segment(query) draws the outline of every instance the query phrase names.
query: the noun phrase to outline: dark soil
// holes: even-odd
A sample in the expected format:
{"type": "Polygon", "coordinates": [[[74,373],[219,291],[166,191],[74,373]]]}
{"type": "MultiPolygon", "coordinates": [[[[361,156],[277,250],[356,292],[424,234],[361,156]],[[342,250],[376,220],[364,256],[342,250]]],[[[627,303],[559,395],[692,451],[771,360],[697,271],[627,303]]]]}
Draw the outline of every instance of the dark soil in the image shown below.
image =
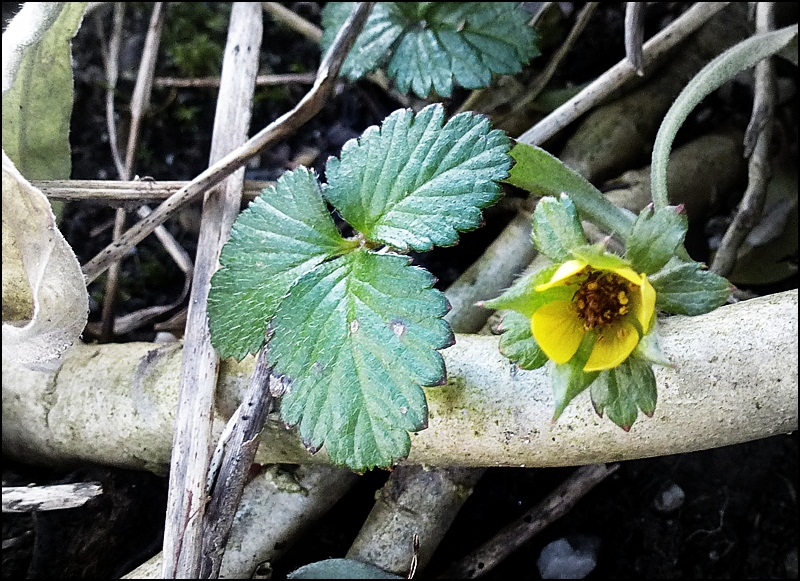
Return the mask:
{"type": "MultiPolygon", "coordinates": [[[[588,578],[798,578],[797,528],[798,439],[795,433],[708,451],[625,462],[615,474],[586,496],[573,510],[486,575],[487,579],[539,578],[536,562],[543,547],[554,539],[586,534],[599,539],[598,565],[588,578]],[[654,502],[661,492],[675,483],[685,492],[685,501],[671,512],[658,511],[654,502]]],[[[166,498],[166,478],[105,467],[84,466],[67,473],[3,459],[3,486],[100,480],[106,493],[81,508],[30,515],[3,514],[3,578],[104,578],[121,576],[160,550],[166,498]]],[[[152,116],[145,122],[137,173],[165,180],[190,179],[206,167],[215,101],[213,89],[156,90],[153,97],[152,116]]],[[[490,469],[470,497],[427,570],[416,577],[431,578],[540,501],[574,469],[507,469],[490,469]]],[[[306,146],[319,149],[314,168],[322,175],[327,156],[337,154],[344,143],[400,106],[373,85],[363,82],[340,89],[321,114],[290,139],[262,155],[248,167],[248,179],[276,179],[306,146]]],[[[73,178],[115,179],[105,135],[102,70],[94,24],[86,22],[76,41],[76,102],[72,128],[73,178]]],[[[374,493],[388,477],[386,471],[367,473],[304,540],[273,565],[275,579],[308,562],[331,557],[343,557],[373,504],[374,493]]],[[[180,294],[184,279],[151,236],[124,262],[121,313],[170,302],[180,294]]],[[[596,20],[563,68],[561,81],[580,83],[597,75],[622,57],[622,3],[603,3],[596,20]]],[[[475,260],[512,215],[505,211],[487,212],[486,227],[464,236],[459,246],[413,257],[447,285],[475,260]]],[[[317,46],[265,20],[264,72],[314,71],[319,58],[317,46]],[[281,54],[269,53],[268,47],[281,47],[281,54]]],[[[110,241],[110,228],[91,239],[86,232],[113,219],[113,209],[92,202],[68,205],[61,227],[83,264],[110,241]]],[[[193,2],[209,12],[192,15],[185,6],[175,8],[167,27],[181,17],[209,37],[196,50],[221,50],[225,36],[225,5],[193,2]]],[[[258,129],[291,107],[304,93],[307,87],[293,85],[259,91],[251,127],[258,129]]],[[[214,71],[192,70],[173,50],[184,34],[177,28],[167,33],[158,75],[206,75],[214,71]]],[[[150,5],[133,5],[130,24],[129,51],[134,54],[148,23],[150,5]]],[[[167,225],[190,254],[194,253],[197,233],[190,214],[167,225]]],[[[687,3],[660,3],[647,25],[653,28],[687,3]]],[[[104,285],[103,278],[92,285],[92,321],[98,320],[104,285]]],[[[303,2],[291,6],[304,16],[318,23],[319,6],[303,2]]],[[[114,340],[153,340],[153,326],[114,340]]],[[[122,119],[132,81],[120,85],[118,101],[122,119]]],[[[466,95],[460,91],[445,105],[456,103],[466,95]]],[[[796,277],[780,288],[797,288],[796,277]]],[[[774,289],[753,289],[764,295],[774,289]]]]}

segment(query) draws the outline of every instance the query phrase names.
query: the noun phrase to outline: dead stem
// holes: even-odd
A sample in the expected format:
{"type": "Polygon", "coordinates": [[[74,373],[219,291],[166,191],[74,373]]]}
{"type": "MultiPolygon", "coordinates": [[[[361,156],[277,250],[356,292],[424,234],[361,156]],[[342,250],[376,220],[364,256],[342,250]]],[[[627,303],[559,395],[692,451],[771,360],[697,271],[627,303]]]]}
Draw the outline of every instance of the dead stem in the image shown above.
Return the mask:
{"type": "MultiPolygon", "coordinates": [[[[711,266],[710,270],[722,276],[728,276],[735,266],[739,250],[750,232],[758,222],[764,207],[769,180],[772,174],[772,163],[770,157],[770,152],[774,126],[774,114],[776,94],[775,68],[771,58],[766,58],[756,65],[753,110],[751,120],[745,136],[745,155],[750,157],[748,169],[749,175],[748,185],[735,217],[725,234],[711,266]]],[[[774,29],[774,2],[758,2],[756,6],[756,33],[765,33],[774,29]]]]}

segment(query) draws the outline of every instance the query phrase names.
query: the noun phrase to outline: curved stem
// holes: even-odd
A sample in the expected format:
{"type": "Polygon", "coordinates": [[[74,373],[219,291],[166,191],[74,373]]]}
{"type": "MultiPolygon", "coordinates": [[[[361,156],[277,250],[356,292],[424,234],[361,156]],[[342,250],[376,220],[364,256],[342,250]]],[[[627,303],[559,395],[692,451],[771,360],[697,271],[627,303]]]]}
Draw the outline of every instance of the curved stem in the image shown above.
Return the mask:
{"type": "Polygon", "coordinates": [[[651,169],[652,192],[654,205],[656,209],[669,205],[667,186],[667,165],[670,151],[676,134],[692,110],[708,95],[737,74],[753,66],[761,60],[774,54],[783,48],[797,36],[798,24],[765,34],[755,35],[724,52],[703,68],[686,86],[667,113],[657,135],[653,150],[651,169]]]}

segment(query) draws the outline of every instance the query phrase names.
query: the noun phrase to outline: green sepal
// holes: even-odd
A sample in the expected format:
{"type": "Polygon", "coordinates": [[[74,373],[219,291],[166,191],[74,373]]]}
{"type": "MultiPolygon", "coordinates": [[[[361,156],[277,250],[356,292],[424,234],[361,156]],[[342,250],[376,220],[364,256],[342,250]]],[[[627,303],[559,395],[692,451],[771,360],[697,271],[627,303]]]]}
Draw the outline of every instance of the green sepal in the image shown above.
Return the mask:
{"type": "Polygon", "coordinates": [[[654,316],[653,327],[648,333],[641,336],[640,340],[632,355],[646,361],[666,367],[674,367],[673,363],[669,361],[663,353],[660,346],[660,338],[655,325],[655,318],[654,316]]]}
{"type": "Polygon", "coordinates": [[[685,262],[673,257],[660,271],[653,274],[648,278],[656,292],[656,309],[682,315],[697,315],[706,313],[725,304],[730,294],[731,286],[726,279],[710,271],[701,269],[702,264],[695,262],[685,262]]]}
{"type": "Polygon", "coordinates": [[[536,310],[545,304],[554,300],[570,300],[574,293],[574,289],[560,285],[551,288],[545,291],[539,292],[535,290],[537,286],[549,282],[553,275],[558,269],[560,265],[554,264],[545,267],[533,273],[524,276],[515,281],[512,285],[497,298],[479,303],[480,306],[500,310],[512,310],[530,318],[536,310]]]}
{"type": "Polygon", "coordinates": [[[299,425],[300,437],[312,453],[324,444],[332,462],[360,472],[376,467],[388,467],[408,454],[410,447],[409,431],[423,430],[427,423],[427,404],[421,386],[440,385],[446,380],[443,360],[438,350],[454,343],[452,331],[442,317],[449,307],[444,295],[433,287],[435,278],[425,270],[410,265],[408,257],[389,254],[378,254],[360,249],[319,265],[296,282],[280,305],[274,318],[269,357],[276,375],[283,376],[288,386],[281,400],[281,415],[288,425],[299,425]]]}
{"type": "Polygon", "coordinates": [[[324,202],[316,176],[303,167],[280,176],[274,186],[267,188],[237,218],[232,228],[230,238],[223,248],[220,259],[222,267],[213,275],[208,300],[209,325],[212,343],[222,358],[243,359],[246,355],[256,353],[265,343],[267,326],[282,299],[296,280],[321,262],[354,247],[358,243],[341,238],[324,202]]]}
{"type": "Polygon", "coordinates": [[[585,245],[572,248],[571,253],[573,257],[584,261],[590,264],[593,268],[607,270],[625,268],[631,268],[630,263],[621,257],[609,252],[602,243],[592,245],[585,245]]]}
{"type": "Polygon", "coordinates": [[[657,402],[657,390],[654,373],[649,363],[635,357],[630,357],[624,362],[615,368],[603,371],[592,385],[590,391],[592,402],[596,412],[601,416],[605,413],[608,418],[627,432],[637,419],[639,409],[649,417],[653,415],[657,402]]]}
{"type": "Polygon", "coordinates": [[[555,409],[552,421],[556,422],[570,401],[586,389],[598,376],[601,372],[585,372],[583,369],[591,354],[596,338],[595,332],[586,332],[578,349],[571,360],[563,364],[556,364],[551,362],[550,367],[551,384],[555,400],[555,409]]]}
{"type": "Polygon", "coordinates": [[[445,122],[445,110],[439,103],[426,107],[416,114],[410,109],[396,110],[384,120],[381,126],[368,128],[360,138],[348,141],[342,149],[340,158],[330,158],[327,162],[325,196],[348,223],[370,240],[402,250],[428,251],[435,245],[449,246],[458,242],[458,232],[477,228],[482,222],[481,209],[495,203],[502,194],[498,181],[507,177],[512,161],[508,154],[509,140],[501,130],[491,130],[488,118],[467,112],[455,115],[445,122]]]}
{"type": "Polygon", "coordinates": [[[668,206],[655,211],[650,204],[639,215],[627,240],[627,247],[625,256],[631,263],[637,272],[643,272],[649,275],[661,269],[675,254],[679,246],[683,243],[688,227],[688,220],[681,207],[668,206]]]}
{"type": "Polygon", "coordinates": [[[548,360],[547,355],[542,351],[531,332],[530,318],[514,311],[508,311],[504,315],[500,328],[503,332],[500,339],[499,350],[503,355],[523,369],[530,370],[542,367],[548,360]]]}
{"type": "Polygon", "coordinates": [[[571,199],[565,195],[561,195],[558,199],[550,196],[542,198],[538,203],[533,214],[532,223],[532,239],[535,246],[540,252],[555,262],[563,262],[571,258],[571,248],[586,245],[587,243],[575,206],[571,199]]]}

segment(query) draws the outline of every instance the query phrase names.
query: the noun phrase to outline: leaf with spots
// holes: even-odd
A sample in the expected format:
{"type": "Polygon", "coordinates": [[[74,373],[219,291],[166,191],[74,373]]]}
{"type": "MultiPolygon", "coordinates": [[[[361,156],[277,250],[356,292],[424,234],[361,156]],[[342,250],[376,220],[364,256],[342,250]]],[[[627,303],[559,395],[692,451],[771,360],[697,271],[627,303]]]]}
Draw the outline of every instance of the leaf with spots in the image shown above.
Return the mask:
{"type": "Polygon", "coordinates": [[[499,181],[507,177],[511,163],[509,138],[500,130],[491,130],[488,118],[470,113],[461,113],[446,121],[444,108],[436,103],[415,114],[409,109],[395,111],[386,118],[380,128],[375,126],[368,128],[361,137],[345,143],[339,159],[329,158],[326,171],[327,183],[324,195],[348,223],[370,240],[403,250],[428,251],[435,245],[450,246],[458,242],[458,232],[476,229],[482,222],[481,209],[495,203],[501,195],[499,181]]]}
{"type": "Polygon", "coordinates": [[[449,308],[444,295],[433,288],[434,278],[426,271],[409,265],[408,257],[357,250],[335,259],[322,263],[299,279],[281,303],[273,320],[274,333],[270,343],[270,361],[275,364],[274,373],[287,379],[287,389],[281,401],[281,415],[288,425],[298,425],[305,446],[314,453],[324,444],[332,461],[361,472],[374,467],[388,467],[408,454],[410,447],[409,431],[423,430],[427,422],[427,406],[422,386],[438,385],[445,381],[444,363],[438,351],[454,343],[452,331],[442,317],[449,308]]]}

